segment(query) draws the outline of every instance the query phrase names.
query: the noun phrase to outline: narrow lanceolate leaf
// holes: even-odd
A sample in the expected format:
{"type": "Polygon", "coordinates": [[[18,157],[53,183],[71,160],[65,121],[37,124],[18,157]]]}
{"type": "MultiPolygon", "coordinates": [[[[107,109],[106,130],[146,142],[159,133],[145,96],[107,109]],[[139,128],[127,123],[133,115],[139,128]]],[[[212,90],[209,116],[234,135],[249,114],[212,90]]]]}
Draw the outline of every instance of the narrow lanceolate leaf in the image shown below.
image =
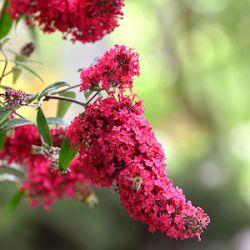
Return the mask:
{"type": "Polygon", "coordinates": [[[32,27],[31,29],[29,26],[27,26],[31,37],[34,43],[35,42],[37,46],[38,43],[38,36],[36,28],[32,27]]]}
{"type": "Polygon", "coordinates": [[[3,47],[11,40],[8,36],[7,38],[5,38],[2,40],[1,41],[0,46],[1,44],[1,48],[5,48],[3,47]]]}
{"type": "Polygon", "coordinates": [[[22,72],[22,69],[16,67],[14,68],[13,69],[13,84],[15,84],[20,77],[22,72]]]}
{"type": "Polygon", "coordinates": [[[38,98],[39,101],[43,96],[54,94],[53,93],[60,88],[68,86],[70,86],[70,84],[65,82],[56,82],[52,84],[51,84],[44,89],[40,94],[38,98]]]}
{"type": "Polygon", "coordinates": [[[12,112],[4,107],[0,107],[0,126],[8,119],[11,113],[12,112]]]}
{"type": "Polygon", "coordinates": [[[17,63],[18,66],[21,67],[27,71],[32,74],[36,77],[42,82],[44,83],[44,81],[41,76],[28,66],[20,63],[17,63]]]}
{"type": "Polygon", "coordinates": [[[14,89],[8,86],[0,85],[0,88],[5,89],[3,90],[14,89]]]}
{"type": "Polygon", "coordinates": [[[44,114],[41,108],[38,108],[37,119],[37,124],[39,131],[40,134],[46,143],[50,146],[52,146],[52,136],[51,136],[48,124],[44,114]]]}
{"type": "Polygon", "coordinates": [[[35,95],[31,95],[28,101],[28,103],[32,103],[34,101],[38,98],[39,94],[33,94],[35,95]]]}
{"type": "Polygon", "coordinates": [[[47,119],[47,123],[50,125],[60,125],[69,126],[70,124],[70,122],[65,120],[61,118],[55,117],[50,117],[48,118],[47,119]]]}
{"type": "Polygon", "coordinates": [[[10,31],[12,27],[13,23],[13,21],[8,12],[7,9],[9,5],[9,0],[4,0],[3,6],[1,11],[0,20],[0,39],[1,39],[7,35],[10,31]]]}
{"type": "MultiPolygon", "coordinates": [[[[58,102],[57,113],[57,117],[63,118],[67,112],[71,104],[72,103],[64,101],[60,101],[58,102]]],[[[75,100],[76,96],[75,92],[71,91],[67,91],[60,93],[60,96],[68,97],[75,100]]]]}
{"type": "Polygon", "coordinates": [[[88,101],[91,95],[94,91],[92,90],[85,90],[84,93],[85,98],[86,102],[88,101]]]}
{"type": "Polygon", "coordinates": [[[59,159],[59,165],[60,169],[64,171],[67,170],[67,169],[72,161],[75,157],[78,152],[78,151],[73,149],[70,142],[67,138],[64,138],[60,152],[59,159]]]}
{"type": "Polygon", "coordinates": [[[1,151],[4,147],[7,135],[7,132],[6,131],[2,131],[1,133],[0,131],[0,149],[1,151]]]}
{"type": "Polygon", "coordinates": [[[35,124],[33,122],[27,119],[23,118],[19,118],[15,119],[12,119],[6,122],[1,126],[0,127],[0,133],[2,130],[2,132],[22,126],[31,124],[35,124]]]}
{"type": "Polygon", "coordinates": [[[20,191],[16,193],[7,204],[7,208],[6,206],[7,211],[11,213],[14,212],[20,203],[23,197],[24,197],[24,193],[20,191]]]}

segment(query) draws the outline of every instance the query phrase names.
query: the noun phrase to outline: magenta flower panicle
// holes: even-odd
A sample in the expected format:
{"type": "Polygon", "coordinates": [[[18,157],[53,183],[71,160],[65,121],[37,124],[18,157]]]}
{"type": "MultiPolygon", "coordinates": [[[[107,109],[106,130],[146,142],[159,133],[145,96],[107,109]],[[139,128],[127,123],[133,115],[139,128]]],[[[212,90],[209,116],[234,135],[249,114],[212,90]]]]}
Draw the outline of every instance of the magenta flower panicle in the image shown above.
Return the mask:
{"type": "Polygon", "coordinates": [[[148,225],[150,231],[153,232],[157,230],[163,232],[171,238],[182,239],[196,237],[200,240],[200,235],[209,223],[209,218],[205,212],[200,208],[193,207],[191,202],[186,200],[182,190],[173,186],[173,182],[166,175],[166,157],[160,144],[156,139],[151,126],[143,117],[144,110],[141,101],[134,104],[130,97],[122,96],[118,101],[113,95],[105,99],[99,98],[92,104],[88,106],[84,114],[76,117],[67,131],[67,136],[75,147],[79,145],[79,160],[94,184],[109,187],[114,185],[116,190],[120,197],[122,203],[127,209],[131,217],[148,225]]]}
{"type": "MultiPolygon", "coordinates": [[[[90,179],[85,172],[77,157],[73,161],[69,167],[71,171],[67,174],[61,174],[59,170],[51,171],[51,161],[44,156],[32,154],[32,145],[40,146],[41,144],[40,136],[37,128],[32,125],[26,125],[16,128],[13,135],[7,137],[6,143],[4,149],[0,151],[0,159],[5,161],[9,164],[14,163],[22,165],[24,169],[25,177],[21,185],[20,189],[25,193],[26,197],[30,200],[33,207],[37,207],[41,201],[47,211],[55,201],[64,197],[68,197],[72,199],[80,198],[82,200],[86,200],[91,193],[87,187],[92,184],[90,179]]],[[[53,138],[54,146],[60,147],[65,134],[65,130],[61,128],[56,129],[52,129],[51,132],[53,138]]]]}
{"type": "Polygon", "coordinates": [[[9,11],[12,17],[16,20],[25,15],[28,19],[27,22],[31,27],[38,23],[43,32],[50,33],[57,31],[63,32],[65,38],[70,34],[72,41],[79,41],[83,43],[98,41],[106,35],[112,32],[119,24],[118,20],[122,18],[123,14],[122,9],[124,5],[124,0],[24,0],[26,1],[18,0],[10,0],[10,4],[9,11]]]}
{"type": "Polygon", "coordinates": [[[115,92],[116,88],[122,93],[127,90],[127,89],[131,91],[133,87],[133,83],[134,77],[140,75],[139,54],[132,49],[122,45],[115,45],[115,47],[106,52],[103,56],[99,58],[96,64],[89,67],[81,72],[81,77],[82,83],[81,90],[94,89],[103,89],[111,93],[115,92]]]}

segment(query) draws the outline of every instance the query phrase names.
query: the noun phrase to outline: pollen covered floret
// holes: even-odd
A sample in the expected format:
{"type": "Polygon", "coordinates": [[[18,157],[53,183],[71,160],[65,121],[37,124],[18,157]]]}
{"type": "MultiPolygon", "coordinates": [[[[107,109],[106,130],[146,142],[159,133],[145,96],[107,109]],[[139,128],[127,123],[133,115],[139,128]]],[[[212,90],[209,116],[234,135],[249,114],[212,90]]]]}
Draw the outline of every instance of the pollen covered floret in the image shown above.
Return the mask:
{"type": "Polygon", "coordinates": [[[122,18],[123,14],[122,9],[124,5],[124,0],[28,0],[24,1],[20,0],[10,0],[10,5],[9,12],[14,19],[17,19],[24,15],[28,16],[28,22],[31,26],[37,23],[41,28],[45,32],[51,33],[57,30],[61,31],[65,37],[70,34],[73,41],[80,41],[84,43],[89,42],[94,42],[101,39],[105,35],[110,33],[119,25],[118,20],[122,18]]]}
{"type": "Polygon", "coordinates": [[[109,92],[114,92],[117,87],[121,93],[128,89],[131,91],[133,87],[133,81],[135,76],[139,76],[140,72],[139,59],[139,54],[132,49],[122,45],[115,45],[115,47],[108,51],[101,57],[99,58],[97,63],[82,71],[81,74],[82,83],[81,90],[91,89],[96,88],[104,89],[109,92]]]}
{"type": "MultiPolygon", "coordinates": [[[[79,197],[82,199],[86,198],[91,193],[87,187],[91,184],[90,178],[86,174],[82,165],[76,157],[69,167],[71,173],[65,174],[61,174],[59,170],[51,171],[51,164],[50,160],[40,155],[36,155],[32,154],[32,146],[35,145],[39,146],[41,143],[38,129],[32,125],[27,125],[16,128],[13,135],[7,137],[7,140],[4,149],[0,151],[0,159],[7,161],[7,165],[13,163],[19,164],[24,167],[25,177],[21,185],[21,189],[34,207],[38,206],[40,201],[44,206],[46,210],[57,200],[66,196],[74,199],[79,197]]],[[[60,147],[65,134],[65,130],[61,128],[51,130],[54,146],[60,147]]]]}

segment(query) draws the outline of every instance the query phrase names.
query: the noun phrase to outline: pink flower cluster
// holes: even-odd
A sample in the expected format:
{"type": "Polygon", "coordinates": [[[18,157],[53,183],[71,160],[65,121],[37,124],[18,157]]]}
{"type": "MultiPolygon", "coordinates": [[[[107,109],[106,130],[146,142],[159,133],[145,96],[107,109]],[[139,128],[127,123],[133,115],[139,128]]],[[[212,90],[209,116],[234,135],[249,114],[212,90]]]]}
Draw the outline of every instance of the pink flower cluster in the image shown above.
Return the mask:
{"type": "MultiPolygon", "coordinates": [[[[15,129],[14,135],[7,137],[6,145],[2,151],[0,151],[0,159],[9,161],[7,163],[15,163],[24,165],[26,174],[23,184],[21,185],[21,189],[31,201],[32,206],[37,207],[40,201],[44,205],[45,209],[49,209],[52,204],[57,200],[66,196],[70,198],[75,198],[79,196],[82,198],[87,197],[90,193],[86,186],[91,184],[89,179],[82,169],[82,165],[77,158],[71,163],[70,168],[71,172],[68,174],[61,174],[57,171],[51,171],[50,161],[41,155],[33,155],[31,151],[32,149],[32,145],[41,145],[41,143],[38,131],[36,127],[32,125],[26,125],[15,129]]],[[[65,133],[64,129],[59,129],[54,129],[51,131],[53,140],[55,146],[60,146],[65,133]]]]}
{"type": "Polygon", "coordinates": [[[132,90],[133,86],[133,81],[135,76],[139,76],[140,72],[139,59],[139,54],[133,51],[134,50],[122,45],[115,45],[115,47],[108,51],[100,58],[98,60],[97,64],[94,65],[81,72],[81,76],[82,82],[81,90],[92,89],[103,89],[109,92],[113,92],[114,88],[118,87],[121,93],[127,89],[132,90]]]}
{"type": "Polygon", "coordinates": [[[70,126],[67,131],[67,136],[72,142],[74,146],[80,145],[79,158],[81,163],[90,177],[92,182],[98,185],[110,187],[113,184],[120,197],[121,201],[128,211],[131,217],[147,224],[151,232],[158,230],[165,233],[172,238],[184,239],[194,237],[200,239],[200,235],[207,226],[209,222],[209,218],[205,212],[200,208],[193,207],[191,202],[186,200],[184,195],[181,189],[174,187],[172,181],[165,175],[166,163],[166,159],[162,148],[156,139],[151,126],[143,116],[144,113],[141,100],[135,104],[131,97],[122,96],[118,101],[113,95],[105,99],[98,98],[92,105],[88,106],[84,114],[77,117],[70,126]],[[138,182],[135,180],[139,178],[138,182]]]}
{"type": "Polygon", "coordinates": [[[89,42],[94,42],[102,38],[107,34],[111,33],[118,25],[118,19],[122,18],[123,14],[122,9],[124,5],[124,0],[24,0],[10,0],[10,5],[9,12],[14,19],[18,19],[25,14],[29,19],[29,23],[32,27],[34,20],[41,27],[44,32],[50,33],[59,30],[67,36],[70,33],[73,41],[80,41],[84,43],[89,42]]]}
{"type": "Polygon", "coordinates": [[[27,105],[29,98],[24,91],[21,90],[7,89],[4,94],[1,94],[0,96],[3,96],[4,100],[4,103],[7,108],[11,110],[15,109],[23,105],[27,105]]]}

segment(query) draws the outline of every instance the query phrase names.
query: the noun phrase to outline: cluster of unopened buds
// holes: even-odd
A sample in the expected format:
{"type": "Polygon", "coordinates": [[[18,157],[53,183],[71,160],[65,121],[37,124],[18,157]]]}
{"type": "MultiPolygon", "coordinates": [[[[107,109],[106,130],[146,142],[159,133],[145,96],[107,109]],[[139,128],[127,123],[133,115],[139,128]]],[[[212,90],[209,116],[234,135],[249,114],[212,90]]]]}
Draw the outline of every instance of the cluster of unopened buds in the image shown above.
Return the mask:
{"type": "Polygon", "coordinates": [[[2,94],[0,94],[0,98],[4,99],[3,100],[3,104],[6,109],[14,112],[17,109],[23,106],[30,106],[35,107],[39,106],[39,103],[31,103],[31,101],[34,95],[28,94],[27,95],[24,91],[20,90],[11,89],[9,88],[2,94]]]}
{"type": "Polygon", "coordinates": [[[29,96],[26,95],[24,91],[20,90],[8,89],[8,91],[7,89],[3,95],[2,95],[4,99],[4,103],[7,108],[11,110],[17,109],[18,108],[22,106],[24,106],[28,104],[29,96]]]}

